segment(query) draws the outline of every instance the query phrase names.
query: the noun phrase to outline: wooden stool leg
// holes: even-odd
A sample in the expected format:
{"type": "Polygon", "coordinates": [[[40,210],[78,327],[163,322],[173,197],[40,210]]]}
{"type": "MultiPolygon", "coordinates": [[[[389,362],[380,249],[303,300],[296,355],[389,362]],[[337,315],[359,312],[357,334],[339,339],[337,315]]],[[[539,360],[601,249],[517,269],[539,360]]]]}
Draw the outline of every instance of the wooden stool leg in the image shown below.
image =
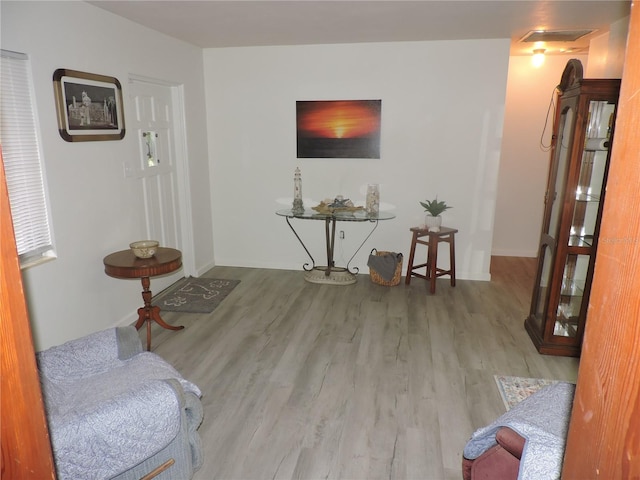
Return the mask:
{"type": "Polygon", "coordinates": [[[418,232],[413,232],[413,235],[410,250],[409,258],[407,266],[405,281],[406,286],[410,284],[413,271],[413,264],[415,255],[416,243],[418,236],[418,232]]]}
{"type": "Polygon", "coordinates": [[[437,260],[438,248],[439,242],[437,238],[433,237],[432,239],[430,235],[428,248],[427,269],[427,275],[429,279],[430,285],[430,293],[434,294],[436,289],[437,267],[437,260]]]}
{"type": "Polygon", "coordinates": [[[450,237],[450,268],[451,286],[455,287],[456,283],[456,279],[455,258],[455,235],[453,232],[450,237]]]}

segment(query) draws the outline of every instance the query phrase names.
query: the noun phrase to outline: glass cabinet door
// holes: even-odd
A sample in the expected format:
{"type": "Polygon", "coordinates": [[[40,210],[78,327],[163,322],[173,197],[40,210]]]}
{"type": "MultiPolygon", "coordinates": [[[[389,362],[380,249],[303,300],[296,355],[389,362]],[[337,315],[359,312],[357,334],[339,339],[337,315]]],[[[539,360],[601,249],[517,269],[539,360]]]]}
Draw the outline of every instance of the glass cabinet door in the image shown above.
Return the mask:
{"type": "Polygon", "coordinates": [[[562,280],[560,287],[560,295],[556,315],[556,320],[554,326],[553,335],[567,337],[576,337],[578,333],[578,327],[590,259],[590,255],[568,255],[565,263],[562,280]]]}
{"type": "Polygon", "coordinates": [[[560,121],[559,135],[557,139],[556,156],[556,170],[554,176],[554,180],[550,185],[554,188],[547,192],[547,201],[551,203],[551,208],[547,230],[547,234],[555,239],[557,238],[564,201],[568,169],[570,159],[572,135],[573,129],[574,112],[572,108],[569,108],[561,114],[560,121]]]}
{"type": "Polygon", "coordinates": [[[546,221],[546,227],[541,237],[541,246],[539,252],[539,269],[537,278],[538,286],[535,292],[536,297],[532,303],[531,317],[541,332],[544,328],[544,324],[550,296],[550,287],[552,282],[554,259],[557,246],[557,240],[564,201],[570,154],[571,136],[573,131],[574,115],[573,107],[569,107],[562,112],[559,118],[559,136],[557,140],[555,154],[556,159],[553,163],[546,199],[548,204],[546,208],[550,212],[546,221]]]}
{"type": "Polygon", "coordinates": [[[539,265],[540,271],[538,275],[539,284],[535,291],[536,298],[532,301],[532,309],[530,319],[535,322],[535,326],[538,331],[542,332],[544,328],[544,321],[546,317],[547,306],[549,301],[550,286],[552,279],[552,270],[554,254],[553,248],[547,244],[543,244],[539,252],[539,265]]]}
{"type": "Polygon", "coordinates": [[[576,189],[576,199],[568,246],[580,246],[591,247],[593,243],[605,180],[611,129],[615,108],[615,104],[605,101],[590,101],[589,106],[589,122],[587,126],[578,182],[576,189]]]}
{"type": "Polygon", "coordinates": [[[576,337],[579,332],[579,321],[582,309],[586,307],[583,303],[590,264],[595,253],[592,248],[596,237],[600,206],[605,180],[612,122],[616,105],[607,101],[590,101],[578,180],[575,189],[575,202],[567,244],[567,251],[560,290],[553,335],[565,337],[576,337]]]}

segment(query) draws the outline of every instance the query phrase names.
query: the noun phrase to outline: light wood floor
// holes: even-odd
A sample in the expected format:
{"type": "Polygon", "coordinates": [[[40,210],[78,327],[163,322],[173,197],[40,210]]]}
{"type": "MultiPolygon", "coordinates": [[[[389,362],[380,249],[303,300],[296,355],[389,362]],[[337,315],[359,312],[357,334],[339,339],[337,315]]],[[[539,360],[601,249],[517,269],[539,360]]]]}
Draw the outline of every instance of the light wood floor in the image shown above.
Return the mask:
{"type": "Polygon", "coordinates": [[[493,376],[497,374],[576,381],[578,359],[538,355],[522,325],[528,312],[535,266],[535,259],[496,257],[491,261],[492,282],[458,280],[456,288],[450,288],[448,276],[438,280],[436,295],[427,294],[425,280],[414,278],[408,286],[384,287],[370,283],[368,275],[361,275],[354,286],[331,286],[305,283],[301,271],[216,267],[204,276],[242,281],[211,315],[164,313],[163,318],[170,323],[186,325],[183,331],[174,332],[153,327],[153,349],[202,389],[205,418],[199,430],[205,450],[205,463],[194,479],[461,479],[461,451],[472,432],[505,412],[493,376]]]}

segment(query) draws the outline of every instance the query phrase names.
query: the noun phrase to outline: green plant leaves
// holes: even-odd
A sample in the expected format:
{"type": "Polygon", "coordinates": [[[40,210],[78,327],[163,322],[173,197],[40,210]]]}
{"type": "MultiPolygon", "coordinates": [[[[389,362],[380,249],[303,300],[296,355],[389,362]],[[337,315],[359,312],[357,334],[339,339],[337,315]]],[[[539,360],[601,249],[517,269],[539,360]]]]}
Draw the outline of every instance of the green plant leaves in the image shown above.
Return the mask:
{"type": "Polygon", "coordinates": [[[447,206],[445,201],[438,201],[437,197],[433,200],[427,200],[424,202],[419,202],[422,207],[424,207],[425,211],[429,213],[430,215],[434,216],[438,216],[448,209],[452,208],[454,207],[447,206]]]}

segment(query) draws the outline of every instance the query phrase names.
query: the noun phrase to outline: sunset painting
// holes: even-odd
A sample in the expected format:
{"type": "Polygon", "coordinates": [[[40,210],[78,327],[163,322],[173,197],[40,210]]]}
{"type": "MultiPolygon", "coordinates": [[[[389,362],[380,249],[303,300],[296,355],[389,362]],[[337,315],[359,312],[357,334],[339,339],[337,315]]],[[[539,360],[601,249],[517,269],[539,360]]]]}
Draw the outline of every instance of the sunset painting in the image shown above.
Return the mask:
{"type": "Polygon", "coordinates": [[[339,101],[296,101],[297,125],[297,158],[380,158],[380,144],[381,100],[343,100],[339,101]]]}

